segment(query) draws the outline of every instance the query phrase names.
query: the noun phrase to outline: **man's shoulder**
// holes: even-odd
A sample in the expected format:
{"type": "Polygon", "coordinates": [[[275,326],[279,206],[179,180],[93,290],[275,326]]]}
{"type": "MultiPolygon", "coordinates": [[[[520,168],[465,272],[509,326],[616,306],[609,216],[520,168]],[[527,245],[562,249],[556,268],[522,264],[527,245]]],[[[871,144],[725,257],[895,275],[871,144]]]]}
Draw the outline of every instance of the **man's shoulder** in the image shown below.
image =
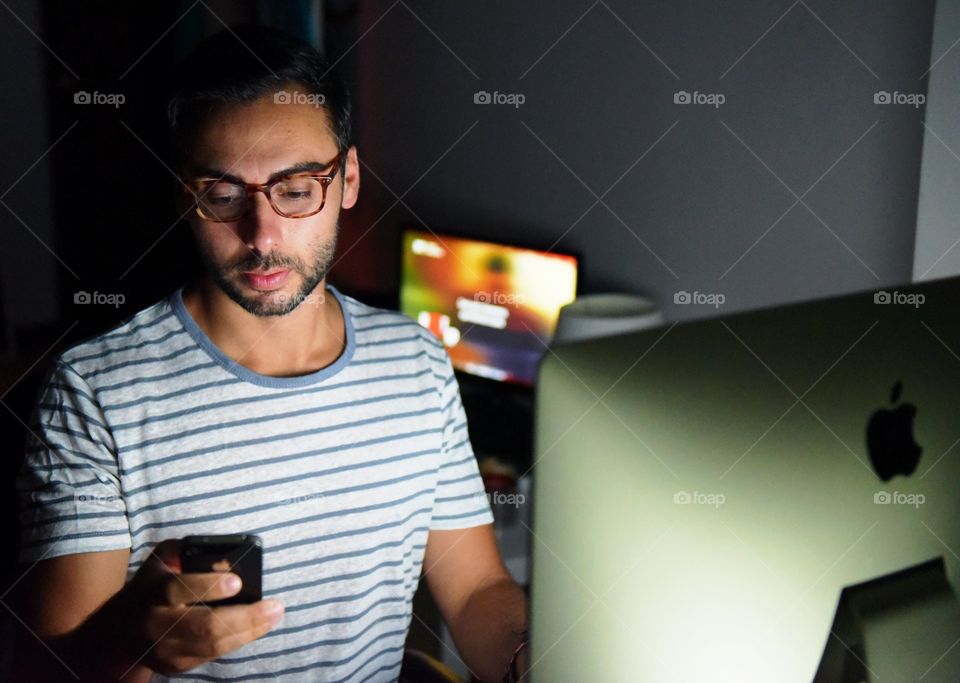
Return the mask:
{"type": "Polygon", "coordinates": [[[127,360],[143,357],[145,353],[157,357],[162,349],[184,331],[175,313],[171,294],[140,310],[113,326],[92,336],[74,343],[56,357],[55,364],[66,365],[82,377],[94,375],[105,368],[127,360]]]}
{"type": "Polygon", "coordinates": [[[446,351],[441,341],[430,331],[408,316],[398,311],[369,305],[345,294],[340,293],[348,307],[358,344],[377,344],[408,341],[426,348],[431,357],[438,358],[446,351]]]}

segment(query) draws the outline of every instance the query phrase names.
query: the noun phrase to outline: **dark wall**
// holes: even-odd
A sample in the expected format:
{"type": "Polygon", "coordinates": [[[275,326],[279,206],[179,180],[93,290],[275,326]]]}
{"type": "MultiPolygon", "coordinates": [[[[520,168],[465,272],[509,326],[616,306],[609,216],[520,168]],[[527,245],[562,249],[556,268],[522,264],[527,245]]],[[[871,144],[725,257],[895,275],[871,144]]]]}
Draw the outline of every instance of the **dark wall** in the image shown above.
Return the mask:
{"type": "Polygon", "coordinates": [[[395,286],[397,227],[404,224],[577,253],[583,257],[582,292],[617,290],[651,295],[664,303],[668,319],[713,315],[718,308],[673,303],[679,291],[723,294],[726,303],[718,312],[759,307],[910,281],[924,109],[874,103],[875,92],[923,93],[930,54],[933,2],[858,1],[852,2],[694,2],[422,3],[364,2],[354,22],[360,157],[365,161],[361,204],[348,219],[337,277],[355,290],[385,291],[395,286]],[[475,91],[523,94],[525,101],[520,107],[474,104],[475,91]],[[676,91],[722,94],[726,101],[720,107],[675,104],[676,91]]]}
{"type": "Polygon", "coordinates": [[[38,28],[40,21],[40,6],[33,0],[10,0],[3,11],[7,14],[0,22],[0,73],[4,97],[0,98],[0,140],[3,152],[0,165],[0,232],[3,238],[0,253],[0,354],[12,353],[15,328],[33,328],[51,323],[56,317],[56,274],[60,266],[47,246],[52,240],[54,228],[50,203],[50,167],[39,158],[60,134],[48,139],[48,126],[45,72],[45,52],[43,46],[19,21],[38,28]]]}
{"type": "MultiPolygon", "coordinates": [[[[581,292],[615,290],[650,294],[664,303],[669,318],[700,316],[909,281],[913,254],[923,108],[873,104],[876,91],[923,92],[930,53],[933,2],[765,3],[656,2],[552,3],[327,2],[326,51],[354,86],[363,177],[360,205],[347,214],[333,281],[352,293],[387,302],[395,294],[400,226],[409,225],[579,254],[583,260],[581,292]],[[723,294],[723,308],[672,304],[679,291],[723,294]],[[675,92],[723,94],[721,107],[674,104],[675,92]],[[522,106],[474,104],[476,91],[522,94],[522,106]]],[[[163,164],[162,100],[175,57],[194,39],[223,21],[257,20],[257,2],[208,2],[218,14],[191,3],[18,1],[2,24],[8,56],[6,110],[14,124],[4,132],[6,187],[27,172],[4,200],[24,221],[2,209],[5,243],[0,305],[10,325],[50,325],[46,334],[13,329],[15,343],[42,351],[75,321],[68,338],[91,334],[160,297],[198,269],[191,243],[169,200],[174,180],[163,164]],[[118,108],[74,105],[73,95],[80,91],[121,92],[127,100],[118,108]],[[121,309],[74,306],[76,291],[124,293],[121,309]]]]}

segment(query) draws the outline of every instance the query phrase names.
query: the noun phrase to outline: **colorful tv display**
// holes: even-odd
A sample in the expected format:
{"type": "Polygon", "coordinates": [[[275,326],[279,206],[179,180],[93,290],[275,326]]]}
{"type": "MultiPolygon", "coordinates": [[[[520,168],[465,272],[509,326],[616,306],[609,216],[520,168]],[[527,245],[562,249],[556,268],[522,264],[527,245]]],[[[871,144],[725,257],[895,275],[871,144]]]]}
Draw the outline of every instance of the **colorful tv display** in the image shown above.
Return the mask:
{"type": "Polygon", "coordinates": [[[537,367],[555,331],[560,308],[575,299],[577,279],[576,257],[411,229],[403,232],[400,310],[434,333],[444,344],[455,368],[467,373],[496,380],[533,386],[537,367]]]}

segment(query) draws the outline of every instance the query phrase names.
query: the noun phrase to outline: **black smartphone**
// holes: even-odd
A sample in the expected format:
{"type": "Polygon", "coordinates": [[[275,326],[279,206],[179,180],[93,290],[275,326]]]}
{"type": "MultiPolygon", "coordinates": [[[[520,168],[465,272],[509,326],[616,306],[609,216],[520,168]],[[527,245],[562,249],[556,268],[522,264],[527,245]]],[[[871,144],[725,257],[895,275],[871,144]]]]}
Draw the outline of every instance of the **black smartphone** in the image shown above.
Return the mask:
{"type": "Polygon", "coordinates": [[[241,578],[242,586],[238,594],[222,599],[202,602],[210,606],[253,603],[262,599],[261,581],[262,577],[262,542],[259,536],[251,534],[237,534],[235,535],[195,535],[184,537],[179,542],[182,573],[189,573],[227,571],[233,572],[241,578]]]}

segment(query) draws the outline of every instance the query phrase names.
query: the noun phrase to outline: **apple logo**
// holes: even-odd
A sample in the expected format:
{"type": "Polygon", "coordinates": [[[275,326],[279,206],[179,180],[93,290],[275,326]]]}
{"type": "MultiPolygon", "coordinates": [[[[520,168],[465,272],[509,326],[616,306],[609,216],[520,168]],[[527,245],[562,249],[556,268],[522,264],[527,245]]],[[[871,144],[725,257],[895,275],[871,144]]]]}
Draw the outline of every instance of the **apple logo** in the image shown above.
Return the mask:
{"type": "MultiPolygon", "coordinates": [[[[914,440],[912,431],[914,418],[918,409],[912,404],[905,403],[890,410],[880,409],[873,413],[868,423],[866,439],[869,457],[878,476],[885,482],[899,474],[909,477],[915,470],[923,450],[914,440]]],[[[891,390],[890,401],[891,405],[896,406],[902,391],[902,382],[898,381],[891,390]]]]}

